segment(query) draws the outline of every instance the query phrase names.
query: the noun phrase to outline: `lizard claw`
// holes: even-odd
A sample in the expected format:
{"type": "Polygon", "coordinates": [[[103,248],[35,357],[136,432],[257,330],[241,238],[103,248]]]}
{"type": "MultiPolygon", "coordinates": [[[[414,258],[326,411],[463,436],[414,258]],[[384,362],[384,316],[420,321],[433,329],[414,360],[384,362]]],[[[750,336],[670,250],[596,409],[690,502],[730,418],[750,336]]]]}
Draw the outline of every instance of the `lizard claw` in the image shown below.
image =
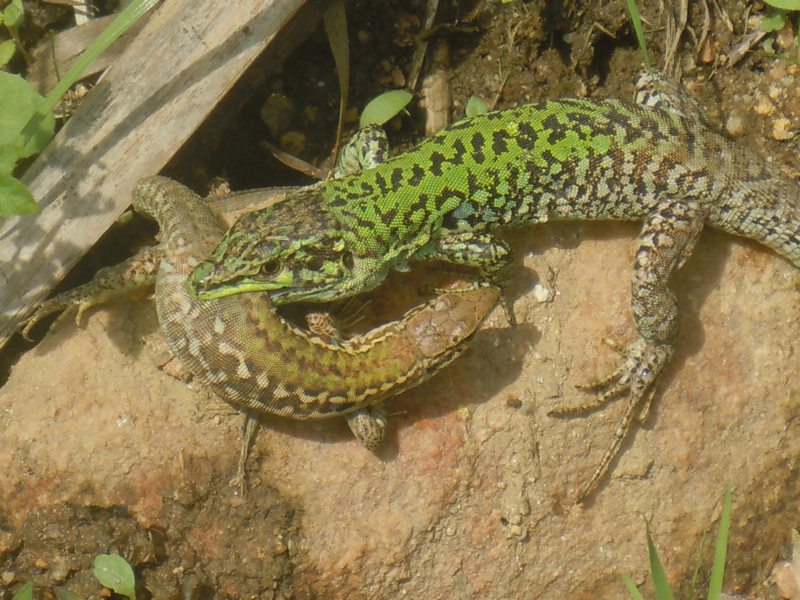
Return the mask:
{"type": "Polygon", "coordinates": [[[69,313],[75,311],[75,320],[77,325],[80,325],[80,319],[86,307],[74,305],[66,304],[59,302],[46,301],[39,306],[30,316],[19,323],[18,329],[23,338],[28,341],[32,341],[30,334],[31,331],[38,322],[49,315],[59,311],[64,311],[50,327],[56,326],[58,322],[62,321],[69,313]]]}
{"type": "Polygon", "coordinates": [[[51,314],[61,311],[61,313],[51,325],[51,329],[56,327],[68,316],[73,313],[76,326],[80,327],[84,313],[90,308],[105,301],[105,297],[98,300],[90,298],[83,298],[72,292],[83,288],[84,286],[79,287],[54,297],[42,303],[31,316],[20,322],[18,329],[25,340],[31,341],[30,333],[37,323],[51,314]]]}
{"type": "Polygon", "coordinates": [[[562,407],[550,412],[549,416],[562,416],[583,413],[595,409],[627,391],[627,404],[623,417],[614,434],[614,438],[603,456],[589,481],[582,487],[576,503],[581,503],[595,491],[600,480],[606,473],[610,464],[617,455],[621,446],[631,429],[635,418],[640,424],[647,418],[655,392],[655,385],[659,375],[671,356],[673,348],[670,344],[654,345],[641,338],[630,346],[621,365],[608,376],[581,388],[596,392],[600,395],[594,400],[575,407],[562,407]]]}
{"type": "Polygon", "coordinates": [[[501,305],[505,314],[505,316],[510,327],[517,327],[517,321],[515,315],[513,311],[513,307],[512,302],[507,293],[507,289],[501,288],[503,291],[501,297],[501,305]]]}

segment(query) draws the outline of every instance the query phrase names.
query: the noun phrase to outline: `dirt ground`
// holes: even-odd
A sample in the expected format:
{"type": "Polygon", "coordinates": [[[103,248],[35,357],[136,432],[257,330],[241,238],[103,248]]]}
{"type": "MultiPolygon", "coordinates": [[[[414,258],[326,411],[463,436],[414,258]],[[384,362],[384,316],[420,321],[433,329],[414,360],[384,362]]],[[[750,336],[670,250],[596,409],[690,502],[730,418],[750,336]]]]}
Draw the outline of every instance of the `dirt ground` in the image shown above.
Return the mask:
{"type": "MultiPolygon", "coordinates": [[[[239,416],[225,404],[157,368],[163,353],[152,302],[120,302],[89,312],[81,329],[66,321],[17,358],[0,393],[0,598],[9,598],[28,580],[44,599],[58,585],[89,598],[105,597],[90,570],[97,553],[119,552],[136,568],[141,598],[576,598],[584,600],[626,597],[621,575],[628,574],[652,597],[645,539],[647,521],[678,598],[703,597],[724,489],[731,485],[734,501],[724,590],[751,598],[800,598],[791,551],[799,520],[800,390],[795,368],[800,332],[800,271],[759,245],[708,230],[675,281],[682,333],[648,420],[628,439],[596,495],[583,506],[573,502],[615,434],[623,402],[572,419],[547,416],[556,407],[584,402],[588,393],[576,388],[613,370],[620,358],[603,340],[629,341],[635,333],[629,306],[630,275],[637,223],[549,223],[508,233],[518,263],[511,290],[518,326],[512,329],[496,309],[465,355],[433,380],[394,399],[390,433],[384,447],[373,455],[358,445],[342,420],[307,424],[268,418],[252,449],[247,494],[230,485],[239,452],[239,416]]],[[[623,1],[604,2],[455,2],[442,33],[451,45],[453,116],[458,117],[472,94],[504,108],[542,97],[585,96],[630,98],[641,59],[623,1]]],[[[790,34],[773,34],[772,55],[759,43],[733,67],[730,58],[751,26],[744,9],[762,16],[764,7],[724,0],[716,5],[692,4],[676,56],[688,89],[709,108],[712,121],[797,176],[800,121],[800,70],[785,52],[796,53],[790,34]]],[[[321,27],[211,148],[201,130],[166,172],[201,191],[219,177],[234,189],[295,183],[301,180],[268,156],[259,144],[270,132],[256,120],[264,98],[279,90],[296,106],[287,131],[305,159],[320,162],[333,144],[337,97],[334,68],[321,27]]],[[[424,2],[348,3],[353,81],[352,106],[360,106],[384,89],[401,85],[424,14],[424,2]]],[[[398,289],[417,289],[414,274],[392,277],[375,294],[367,309],[378,316],[389,313],[398,289]]],[[[651,54],[660,65],[667,46],[663,15],[650,5],[643,8],[651,54]]],[[[423,115],[416,106],[390,134],[400,146],[420,137],[423,115]]],[[[131,245],[123,228],[103,243],[123,247],[131,245]]]]}

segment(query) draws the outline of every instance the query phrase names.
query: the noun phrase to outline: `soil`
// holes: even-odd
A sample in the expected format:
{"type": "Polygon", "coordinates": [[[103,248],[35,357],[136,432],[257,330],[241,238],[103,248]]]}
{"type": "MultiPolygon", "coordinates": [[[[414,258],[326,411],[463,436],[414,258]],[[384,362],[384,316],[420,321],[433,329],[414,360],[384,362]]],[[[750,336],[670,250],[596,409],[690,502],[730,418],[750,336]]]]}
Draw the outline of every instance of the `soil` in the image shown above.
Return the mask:
{"type": "MultiPolygon", "coordinates": [[[[630,274],[637,223],[549,223],[506,234],[518,259],[511,290],[518,326],[512,329],[497,309],[464,356],[432,380],[396,398],[386,445],[373,455],[359,446],[342,420],[310,423],[266,419],[252,450],[246,495],[231,485],[239,450],[239,417],[226,404],[158,369],[162,353],[152,302],[119,302],[88,312],[81,327],[62,322],[16,362],[0,392],[0,598],[11,598],[27,580],[35,583],[36,597],[49,598],[60,585],[87,598],[110,597],[92,576],[92,561],[99,553],[120,552],[136,569],[140,598],[580,598],[627,598],[621,575],[628,574],[652,598],[645,537],[647,522],[678,598],[703,597],[724,491],[731,485],[734,501],[724,589],[751,598],[800,598],[790,547],[799,518],[800,388],[794,369],[800,336],[800,271],[757,244],[708,230],[675,281],[682,332],[651,413],[626,443],[594,498],[580,506],[573,502],[615,434],[623,402],[572,419],[547,416],[555,407],[579,405],[590,396],[577,387],[613,370],[620,358],[603,340],[631,341],[635,331],[629,307],[630,274]]],[[[449,3],[448,26],[439,31],[451,45],[452,115],[458,119],[472,94],[504,108],[540,98],[583,96],[630,98],[641,55],[623,2],[503,2],[449,3]]],[[[747,31],[746,9],[760,16],[765,8],[730,0],[710,5],[706,37],[703,3],[693,3],[677,54],[685,85],[709,110],[712,121],[797,176],[800,135],[781,140],[800,126],[800,79],[792,33],[771,34],[771,46],[758,45],[733,67],[728,59],[747,31]]],[[[271,135],[258,117],[265,98],[280,92],[293,108],[275,142],[319,164],[334,144],[338,94],[333,62],[321,27],[256,95],[223,134],[210,122],[165,171],[202,192],[221,177],[234,189],[304,182],[264,152],[260,142],[271,135]]],[[[402,85],[424,14],[424,2],[348,2],[352,83],[350,106],[359,107],[383,90],[402,85]]],[[[419,281],[415,274],[393,276],[374,294],[366,313],[376,320],[396,311],[397,289],[411,302],[419,281]]],[[[402,148],[422,135],[423,112],[415,107],[389,128],[392,139],[402,148]]],[[[642,12],[653,61],[660,66],[667,43],[655,5],[642,12]]],[[[106,243],[124,246],[126,232],[116,232],[106,243]]]]}

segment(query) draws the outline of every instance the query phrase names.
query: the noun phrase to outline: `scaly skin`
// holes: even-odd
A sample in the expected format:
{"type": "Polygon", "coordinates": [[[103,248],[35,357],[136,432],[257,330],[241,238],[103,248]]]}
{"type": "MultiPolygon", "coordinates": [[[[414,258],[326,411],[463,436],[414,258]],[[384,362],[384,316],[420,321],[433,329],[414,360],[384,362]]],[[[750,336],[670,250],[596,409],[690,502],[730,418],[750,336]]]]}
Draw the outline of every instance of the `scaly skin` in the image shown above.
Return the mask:
{"type": "MultiPolygon", "coordinates": [[[[373,449],[383,436],[382,421],[376,422],[361,409],[423,382],[462,353],[482,322],[499,300],[500,290],[492,287],[447,291],[397,320],[359,337],[338,341],[327,335],[312,335],[282,319],[265,295],[245,295],[206,302],[197,300],[187,292],[186,277],[218,241],[225,230],[199,197],[181,184],[162,177],[151,177],[139,183],[134,193],[134,209],[157,220],[161,231],[160,252],[148,251],[145,268],[137,270],[126,263],[120,279],[115,281],[113,269],[106,270],[105,277],[47,302],[27,322],[25,332],[45,314],[71,307],[84,308],[94,302],[94,291],[104,294],[100,301],[129,289],[124,280],[135,273],[135,287],[155,280],[155,299],[161,329],[174,354],[193,375],[227,402],[259,412],[296,419],[321,419],[345,414],[361,443],[373,449]]],[[[286,213],[294,212],[300,223],[308,221],[301,205],[295,204],[286,213]]]]}
{"type": "Polygon", "coordinates": [[[632,308],[638,332],[620,368],[596,385],[601,403],[624,392],[629,395],[624,420],[601,464],[580,495],[581,500],[594,489],[636,416],[646,416],[659,374],[672,355],[677,334],[677,304],[668,284],[672,274],[689,258],[704,224],[759,241],[800,267],[800,187],[762,157],[711,130],[693,102],[679,99],[664,110],[615,100],[575,99],[542,102],[464,119],[424,140],[417,148],[362,173],[324,183],[314,191],[324,200],[320,210],[328,233],[329,255],[320,255],[297,234],[288,245],[268,236],[275,215],[268,210],[245,215],[230,229],[210,257],[191,275],[190,284],[200,298],[215,298],[246,291],[267,291],[275,302],[326,301],[347,297],[376,287],[391,269],[405,269],[409,260],[442,260],[478,268],[485,277],[501,286],[506,283],[512,263],[507,245],[490,234],[496,229],[557,220],[636,220],[645,222],[637,243],[632,286],[632,308]],[[311,275],[298,267],[315,263],[321,266],[311,275]]]}

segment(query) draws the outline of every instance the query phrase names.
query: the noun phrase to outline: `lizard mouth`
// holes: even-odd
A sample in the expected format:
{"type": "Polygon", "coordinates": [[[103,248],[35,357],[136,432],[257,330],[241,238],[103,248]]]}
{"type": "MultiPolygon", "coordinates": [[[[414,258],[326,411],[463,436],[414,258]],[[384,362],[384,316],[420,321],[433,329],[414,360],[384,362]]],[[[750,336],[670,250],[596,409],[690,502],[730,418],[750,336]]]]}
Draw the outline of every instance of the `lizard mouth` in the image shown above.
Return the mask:
{"type": "Polygon", "coordinates": [[[292,269],[283,268],[276,272],[270,273],[269,277],[249,276],[236,276],[224,281],[217,272],[216,265],[211,261],[205,261],[197,266],[188,279],[187,284],[190,293],[199,299],[204,300],[217,299],[241,293],[254,292],[267,292],[292,287],[295,278],[292,269]]]}

